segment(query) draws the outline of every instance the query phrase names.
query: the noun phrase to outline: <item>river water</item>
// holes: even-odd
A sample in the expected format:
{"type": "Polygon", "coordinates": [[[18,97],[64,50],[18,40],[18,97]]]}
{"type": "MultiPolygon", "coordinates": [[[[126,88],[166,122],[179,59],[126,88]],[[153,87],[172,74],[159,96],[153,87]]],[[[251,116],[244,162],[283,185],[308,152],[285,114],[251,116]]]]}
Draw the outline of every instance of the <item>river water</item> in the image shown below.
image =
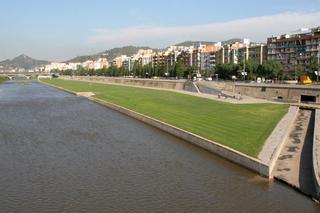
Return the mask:
{"type": "Polygon", "coordinates": [[[245,169],[154,128],[82,98],[30,81],[26,84],[13,81],[0,86],[0,212],[7,212],[320,212],[319,205],[288,187],[277,182],[270,182],[245,169]]]}

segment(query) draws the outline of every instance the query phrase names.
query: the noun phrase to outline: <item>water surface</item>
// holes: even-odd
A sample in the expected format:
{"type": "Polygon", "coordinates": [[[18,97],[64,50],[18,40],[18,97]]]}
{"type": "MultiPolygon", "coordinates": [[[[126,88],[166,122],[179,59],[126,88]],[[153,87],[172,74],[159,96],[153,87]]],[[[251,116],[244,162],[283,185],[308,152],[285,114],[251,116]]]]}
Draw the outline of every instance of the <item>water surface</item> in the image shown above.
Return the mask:
{"type": "Polygon", "coordinates": [[[2,212],[69,212],[73,211],[86,212],[165,212],[320,212],[319,206],[290,188],[276,182],[269,182],[249,171],[179,139],[128,117],[87,100],[38,83],[22,84],[13,81],[0,86],[0,208],[2,212]]]}

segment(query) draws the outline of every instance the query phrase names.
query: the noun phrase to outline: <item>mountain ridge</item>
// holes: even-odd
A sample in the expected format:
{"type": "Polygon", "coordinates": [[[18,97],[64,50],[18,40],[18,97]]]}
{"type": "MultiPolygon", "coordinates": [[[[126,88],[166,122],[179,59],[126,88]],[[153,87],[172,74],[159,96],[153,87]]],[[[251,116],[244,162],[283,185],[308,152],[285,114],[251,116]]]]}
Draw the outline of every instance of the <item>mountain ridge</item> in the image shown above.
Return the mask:
{"type": "Polygon", "coordinates": [[[95,60],[102,57],[105,58],[106,58],[110,61],[114,59],[115,57],[123,55],[131,56],[138,52],[138,50],[143,49],[147,49],[158,50],[153,48],[145,46],[136,46],[130,45],[128,46],[118,47],[106,50],[102,52],[95,54],[92,55],[78,56],[69,60],[65,61],[66,63],[70,63],[83,62],[87,60],[95,60]]]}
{"type": "MultiPolygon", "coordinates": [[[[96,54],[88,55],[78,56],[69,60],[65,61],[67,63],[79,63],[84,62],[88,60],[95,60],[102,57],[102,58],[106,58],[110,61],[112,61],[115,57],[123,55],[131,56],[136,53],[139,49],[151,49],[155,51],[156,52],[162,49],[160,48],[153,48],[146,46],[139,46],[127,45],[129,46],[118,47],[106,50],[96,54]]],[[[204,45],[213,45],[217,43],[218,42],[210,41],[183,41],[185,42],[178,43],[173,46],[196,46],[200,44],[200,43],[204,45]]],[[[239,42],[243,41],[243,39],[237,38],[233,38],[225,41],[221,41],[222,45],[229,44],[235,42],[239,42]]]]}
{"type": "Polygon", "coordinates": [[[18,56],[10,60],[11,59],[7,59],[5,60],[0,62],[0,65],[7,69],[12,68],[17,68],[32,69],[39,66],[43,66],[48,64],[51,62],[44,60],[38,60],[30,57],[24,54],[22,54],[18,56]]]}
{"type": "MultiPolygon", "coordinates": [[[[160,51],[162,49],[153,48],[146,46],[137,46],[129,45],[127,46],[119,47],[108,49],[104,51],[95,54],[89,55],[78,56],[69,60],[63,62],[66,63],[80,63],[84,62],[88,60],[96,60],[99,58],[107,58],[108,61],[112,61],[115,57],[123,55],[131,56],[138,52],[138,50],[143,49],[151,49],[156,52],[160,51]]],[[[32,69],[39,66],[43,66],[52,62],[44,60],[38,60],[30,57],[24,54],[22,54],[12,59],[7,59],[0,62],[0,64],[4,69],[21,68],[28,69],[32,69]]],[[[198,46],[200,43],[204,45],[213,45],[217,43],[213,41],[192,41],[188,40],[190,41],[186,41],[178,43],[173,46],[198,46]]],[[[221,41],[222,45],[229,44],[235,42],[240,42],[244,39],[237,38],[233,38],[225,41],[221,41]]]]}

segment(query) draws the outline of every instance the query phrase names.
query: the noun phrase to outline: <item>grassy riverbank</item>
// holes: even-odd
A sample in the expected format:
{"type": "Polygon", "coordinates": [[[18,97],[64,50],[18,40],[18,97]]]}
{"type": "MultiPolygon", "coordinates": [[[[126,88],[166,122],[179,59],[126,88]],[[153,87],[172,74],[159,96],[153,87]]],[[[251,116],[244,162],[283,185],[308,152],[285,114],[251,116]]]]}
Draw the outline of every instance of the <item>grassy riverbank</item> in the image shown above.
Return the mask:
{"type": "Polygon", "coordinates": [[[173,92],[131,87],[72,81],[56,79],[51,80],[47,79],[42,79],[44,82],[70,90],[77,92],[91,92],[95,93],[97,98],[111,102],[178,127],[227,146],[249,155],[256,157],[261,149],[265,141],[272,131],[278,122],[288,110],[288,105],[264,104],[254,104],[236,105],[173,92]]]}
{"type": "Polygon", "coordinates": [[[6,77],[0,76],[0,84],[10,79],[7,78],[9,77],[6,77]]]}

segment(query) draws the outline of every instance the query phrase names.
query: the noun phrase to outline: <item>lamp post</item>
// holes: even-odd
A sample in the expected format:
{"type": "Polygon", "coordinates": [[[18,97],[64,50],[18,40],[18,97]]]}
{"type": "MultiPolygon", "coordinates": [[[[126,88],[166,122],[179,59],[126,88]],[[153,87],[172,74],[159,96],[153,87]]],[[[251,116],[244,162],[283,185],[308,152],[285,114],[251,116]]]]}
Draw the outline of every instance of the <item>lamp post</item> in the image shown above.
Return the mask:
{"type": "Polygon", "coordinates": [[[317,66],[318,64],[317,69],[318,67],[317,71],[318,70],[316,74],[317,74],[317,85],[319,81],[320,69],[319,69],[320,55],[320,42],[318,41],[319,42],[318,45],[318,55],[317,53],[318,58],[318,62],[317,66]]]}
{"type": "Polygon", "coordinates": [[[241,74],[243,75],[244,79],[245,82],[247,74],[246,69],[246,59],[247,53],[247,49],[246,47],[243,57],[244,61],[243,59],[243,66],[244,64],[243,68],[243,72],[241,74]]]}

